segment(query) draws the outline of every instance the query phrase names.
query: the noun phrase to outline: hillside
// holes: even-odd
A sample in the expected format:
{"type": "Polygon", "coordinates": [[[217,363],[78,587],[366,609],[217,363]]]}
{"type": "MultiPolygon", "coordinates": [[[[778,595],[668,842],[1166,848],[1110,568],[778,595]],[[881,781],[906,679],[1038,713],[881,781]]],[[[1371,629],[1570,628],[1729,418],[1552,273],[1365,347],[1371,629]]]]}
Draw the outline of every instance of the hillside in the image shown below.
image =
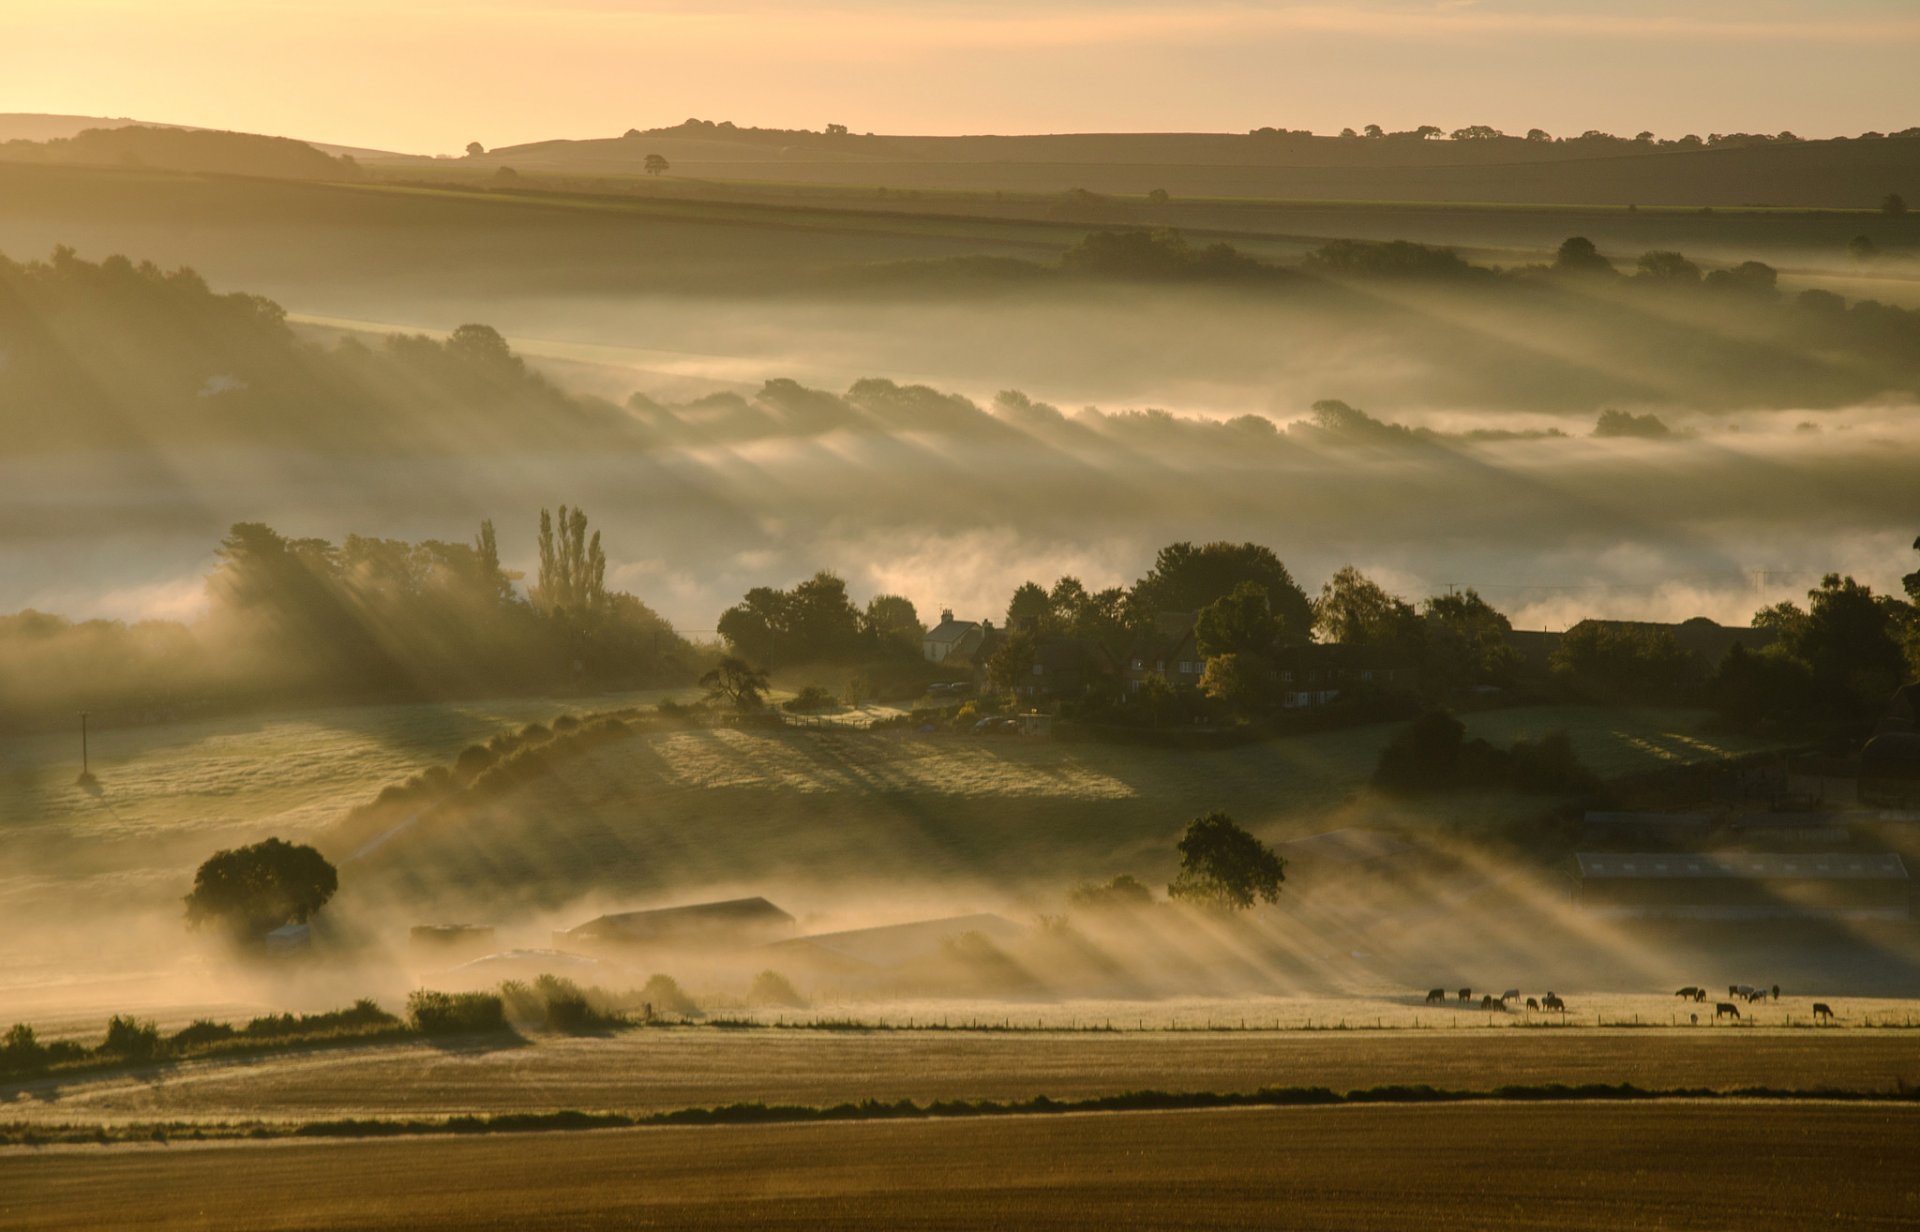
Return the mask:
{"type": "Polygon", "coordinates": [[[16,141],[41,142],[69,138],[89,129],[102,128],[117,128],[135,124],[135,120],[125,117],[114,118],[31,113],[0,113],[0,143],[16,141]]]}
{"type": "Polygon", "coordinates": [[[945,190],[1059,192],[1073,188],[1137,196],[1159,188],[1175,196],[1343,201],[1476,202],[1577,205],[1769,206],[1872,209],[1891,191],[1920,199],[1920,136],[1714,145],[1602,140],[1437,140],[1316,137],[1293,134],[1080,134],[954,137],[833,135],[717,127],[690,122],[679,127],[604,139],[554,140],[496,149],[467,161],[479,166],[595,175],[640,173],[649,154],[668,158],[674,175],[727,180],[945,190]]]}
{"type": "MultiPolygon", "coordinates": [[[[888,732],[749,731],[698,727],[647,731],[571,757],[550,755],[488,790],[425,814],[413,803],[359,817],[324,844],[369,897],[469,910],[540,909],[582,898],[647,900],[730,888],[823,907],[844,887],[884,901],[917,885],[992,902],[1025,895],[1054,896],[1078,880],[1130,871],[1150,882],[1172,875],[1176,834],[1197,812],[1223,808],[1272,842],[1350,825],[1491,830],[1552,805],[1539,797],[1477,796],[1411,806],[1357,797],[1394,725],[1378,725],[1209,752],[888,732]],[[407,817],[418,817],[381,843],[371,842],[407,817]]],[[[1696,713],[1571,708],[1501,711],[1473,718],[1472,729],[1496,741],[1566,728],[1584,760],[1604,774],[1617,775],[1725,756],[1756,746],[1698,734],[1696,713]]]]}
{"type": "Polygon", "coordinates": [[[357,178],[360,169],[351,157],[335,157],[301,141],[287,138],[189,128],[130,125],[122,127],[91,127],[74,134],[37,140],[12,139],[0,144],[0,160],[163,169],[186,172],[328,180],[357,178]]]}

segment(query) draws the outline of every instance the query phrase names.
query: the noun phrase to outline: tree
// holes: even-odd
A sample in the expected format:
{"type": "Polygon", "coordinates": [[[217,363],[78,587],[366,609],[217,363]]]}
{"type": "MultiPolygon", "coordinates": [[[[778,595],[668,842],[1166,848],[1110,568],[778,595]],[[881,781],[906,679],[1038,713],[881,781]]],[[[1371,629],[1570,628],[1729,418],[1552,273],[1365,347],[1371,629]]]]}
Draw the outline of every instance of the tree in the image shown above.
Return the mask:
{"type": "Polygon", "coordinates": [[[1207,656],[1199,688],[1207,697],[1232,711],[1243,713],[1257,709],[1270,696],[1273,670],[1270,660],[1264,655],[1252,652],[1229,652],[1207,656]]]}
{"type": "Polygon", "coordinates": [[[1880,208],[1882,213],[1890,217],[1898,218],[1906,215],[1908,208],[1904,199],[1899,193],[1893,193],[1885,197],[1880,208]]]}
{"type": "Polygon", "coordinates": [[[1528,142],[1539,144],[1544,143],[1551,143],[1553,139],[1550,133],[1545,130],[1536,127],[1528,130],[1525,137],[1528,142]]]}
{"type": "Polygon", "coordinates": [[[1162,547],[1151,570],[1134,584],[1127,601],[1129,624],[1146,629],[1160,612],[1195,612],[1232,592],[1241,582],[1254,582],[1265,592],[1282,641],[1306,641],[1312,625],[1311,603],[1273,550],[1257,544],[1217,542],[1197,546],[1187,541],[1162,547]]]}
{"type": "Polygon", "coordinates": [[[1362,645],[1389,650],[1409,656],[1417,655],[1421,642],[1421,624],[1413,606],[1390,594],[1349,564],[1328,580],[1314,609],[1314,628],[1322,640],[1347,645],[1362,645]]]}
{"type": "Polygon", "coordinates": [[[861,620],[861,632],[879,648],[904,650],[918,656],[921,652],[925,629],[912,602],[903,596],[880,593],[869,600],[861,620]]]}
{"type": "Polygon", "coordinates": [[[1879,247],[1868,235],[1858,235],[1848,242],[1847,249],[1849,255],[1855,262],[1866,263],[1877,259],[1879,255],[1879,247]]]}
{"type": "Polygon", "coordinates": [[[1181,870],[1167,890],[1170,896],[1225,910],[1245,910],[1259,901],[1276,902],[1284,879],[1285,860],[1238,825],[1225,813],[1211,812],[1190,823],[1178,845],[1182,858],[1181,870]]]}
{"type": "Polygon", "coordinates": [[[1032,631],[1023,629],[1009,633],[987,659],[986,670],[990,684],[996,689],[1010,692],[1030,682],[1037,657],[1037,640],[1032,631]]]}
{"type": "Polygon", "coordinates": [[[1484,141],[1504,138],[1506,134],[1496,128],[1486,125],[1473,125],[1454,130],[1450,135],[1450,139],[1456,141],[1484,141]]]}
{"type": "Polygon", "coordinates": [[[1372,139],[1383,139],[1386,135],[1385,131],[1381,125],[1377,124],[1369,124],[1364,127],[1364,137],[1372,139]]]}
{"type": "Polygon", "coordinates": [[[1515,676],[1519,659],[1506,638],[1512,623],[1471,589],[1459,593],[1434,596],[1426,600],[1422,620],[1424,628],[1422,665],[1430,685],[1439,690],[1485,685],[1505,685],[1515,676]]]}
{"type": "Polygon", "coordinates": [[[1411,131],[1413,137],[1422,140],[1428,140],[1444,136],[1444,130],[1434,125],[1422,125],[1411,131]]]}
{"type": "Polygon", "coordinates": [[[1196,647],[1202,656],[1209,659],[1225,655],[1265,653],[1274,644],[1277,631],[1267,593],[1256,581],[1241,582],[1233,591],[1198,611],[1195,623],[1196,647]]]}
{"type": "Polygon", "coordinates": [[[846,136],[849,132],[848,125],[837,123],[827,123],[824,128],[824,134],[830,136],[846,136]]]}
{"type": "Polygon", "coordinates": [[[643,167],[646,174],[650,176],[658,176],[670,170],[669,161],[663,156],[656,153],[652,153],[645,156],[643,167]]]}
{"type": "Polygon", "coordinates": [[[1763,299],[1777,296],[1777,271],[1769,265],[1756,261],[1745,261],[1735,267],[1715,270],[1706,275],[1704,285],[1712,289],[1763,299]]]}
{"type": "Polygon", "coordinates": [[[555,520],[545,507],[540,512],[538,536],[539,567],[536,584],[529,596],[536,608],[548,614],[595,612],[604,606],[607,597],[604,584],[605,560],[598,530],[588,537],[588,519],[583,510],[560,505],[558,513],[559,540],[554,535],[555,520]]]}
{"type": "Polygon", "coordinates": [[[506,364],[517,362],[507,341],[494,327],[480,323],[467,323],[456,327],[449,337],[447,347],[450,352],[492,363],[506,364]]]}
{"type": "Polygon", "coordinates": [[[1101,911],[1137,910],[1151,905],[1153,901],[1150,888],[1130,874],[1123,873],[1104,884],[1084,882],[1074,887],[1067,897],[1072,907],[1101,911]]]}
{"type": "Polygon", "coordinates": [[[1670,629],[1588,619],[1577,623],[1565,633],[1550,659],[1552,673],[1582,695],[1610,700],[1654,704],[1686,702],[1704,674],[1700,658],[1682,648],[1670,629]]]}
{"type": "Polygon", "coordinates": [[[1566,239],[1558,248],[1553,266],[1555,272],[1610,274],[1616,273],[1611,261],[1601,254],[1591,240],[1585,237],[1577,236],[1566,239]]]}
{"type": "Polygon", "coordinates": [[[465,148],[466,155],[470,157],[476,157],[483,156],[486,152],[486,148],[480,143],[475,141],[467,144],[465,148]]]}
{"type": "Polygon", "coordinates": [[[1051,622],[1052,606],[1048,592],[1037,583],[1029,581],[1019,586],[1012,595],[1006,615],[1006,627],[1010,630],[1046,631],[1051,622]]]}
{"type": "Polygon", "coordinates": [[[1678,252],[1662,250],[1646,252],[1638,261],[1639,276],[1647,281],[1676,285],[1690,285],[1700,283],[1701,272],[1698,266],[1678,252]]]}
{"type": "Polygon", "coordinates": [[[768,673],[737,657],[727,656],[700,678],[699,683],[706,689],[708,700],[727,703],[740,713],[754,712],[763,708],[768,687],[768,673]]]}
{"type": "Polygon", "coordinates": [[[250,846],[219,851],[196,870],[193,891],[184,899],[189,927],[215,926],[244,941],[256,940],[287,923],[306,923],[333,895],[338,887],[337,871],[315,848],[271,838],[250,846]]]}

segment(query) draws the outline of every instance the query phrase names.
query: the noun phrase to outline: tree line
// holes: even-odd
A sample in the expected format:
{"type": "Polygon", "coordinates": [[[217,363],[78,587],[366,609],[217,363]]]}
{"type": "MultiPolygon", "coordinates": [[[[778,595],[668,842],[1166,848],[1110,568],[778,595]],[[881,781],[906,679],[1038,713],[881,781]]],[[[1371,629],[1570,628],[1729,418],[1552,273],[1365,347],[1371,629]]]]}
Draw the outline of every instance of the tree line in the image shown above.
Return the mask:
{"type": "Polygon", "coordinates": [[[522,592],[520,574],[502,567],[494,525],[484,521],[470,542],[349,536],[342,541],[288,536],[261,522],[236,523],[221,542],[206,586],[207,610],[195,623],[74,621],[31,611],[0,618],[0,721],[24,722],[50,711],[169,712],[182,707],[325,698],[431,698],[680,684],[693,680],[700,653],[637,596],[606,586],[604,550],[584,511],[562,505],[556,515],[542,509],[538,529],[539,567],[522,592]]]}

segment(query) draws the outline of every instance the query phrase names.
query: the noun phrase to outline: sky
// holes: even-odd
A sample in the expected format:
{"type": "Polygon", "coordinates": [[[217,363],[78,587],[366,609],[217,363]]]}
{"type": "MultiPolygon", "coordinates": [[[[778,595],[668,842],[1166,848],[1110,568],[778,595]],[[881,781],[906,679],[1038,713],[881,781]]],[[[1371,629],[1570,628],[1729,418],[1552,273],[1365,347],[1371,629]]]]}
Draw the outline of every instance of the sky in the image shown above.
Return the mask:
{"type": "Polygon", "coordinates": [[[830,0],[808,5],[751,0],[0,0],[0,111],[96,115],[291,135],[326,142],[421,153],[454,152],[475,139],[490,147],[557,137],[609,136],[695,117],[779,128],[845,123],[857,132],[1239,131],[1269,125],[1334,133],[1342,127],[1490,124],[1510,131],[1695,133],[1790,130],[1808,138],[1919,125],[1920,5],[1908,0],[1371,0],[1349,4],[1200,0],[830,0]]]}

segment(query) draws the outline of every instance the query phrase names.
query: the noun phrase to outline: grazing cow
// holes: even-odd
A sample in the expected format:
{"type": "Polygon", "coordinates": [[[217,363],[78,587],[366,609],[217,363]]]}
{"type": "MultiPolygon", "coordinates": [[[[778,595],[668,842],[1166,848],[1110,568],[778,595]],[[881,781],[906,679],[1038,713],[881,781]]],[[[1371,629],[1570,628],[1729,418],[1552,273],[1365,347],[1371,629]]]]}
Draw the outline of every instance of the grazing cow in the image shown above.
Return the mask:
{"type": "Polygon", "coordinates": [[[1675,993],[1676,996],[1684,999],[1696,999],[1701,995],[1702,990],[1695,986],[1686,986],[1675,993]]]}
{"type": "Polygon", "coordinates": [[[1541,1000],[1543,1010],[1565,1013],[1566,1009],[1564,1001],[1555,994],[1549,990],[1541,1000]]]}
{"type": "Polygon", "coordinates": [[[1813,1016],[1816,1022],[1823,1018],[1831,1021],[1834,1017],[1834,1013],[1831,1007],[1825,1003],[1814,1003],[1812,1007],[1813,1016]]]}
{"type": "Polygon", "coordinates": [[[1736,1020],[1740,1019],[1741,1015],[1736,1005],[1728,1002],[1716,1003],[1714,1017],[1716,1021],[1723,1017],[1730,1017],[1736,1020]]]}
{"type": "Polygon", "coordinates": [[[1482,996],[1481,1009],[1505,1011],[1507,1007],[1504,999],[1489,994],[1482,996]]]}
{"type": "Polygon", "coordinates": [[[1520,989],[1509,989],[1502,994],[1500,999],[1503,1003],[1508,1001],[1520,999],[1521,994],[1520,989]]]}
{"type": "Polygon", "coordinates": [[[1753,986],[1745,984],[1740,984],[1733,987],[1730,991],[1730,995],[1750,998],[1755,991],[1753,986]]]}
{"type": "Polygon", "coordinates": [[[1748,994],[1747,1000],[1751,1003],[1766,1000],[1768,995],[1765,989],[1755,989],[1752,993],[1748,994]]]}
{"type": "Polygon", "coordinates": [[[1532,997],[1527,997],[1525,1003],[1526,1007],[1528,1011],[1537,1011],[1541,1008],[1539,1001],[1532,997]]]}
{"type": "Polygon", "coordinates": [[[1443,988],[1433,988],[1428,991],[1425,999],[1427,1004],[1444,1003],[1447,994],[1443,988]]]}
{"type": "Polygon", "coordinates": [[[1728,985],[1728,996],[1736,996],[1740,995],[1740,988],[1736,985],[1728,985]]]}
{"type": "Polygon", "coordinates": [[[1465,987],[1458,989],[1458,997],[1459,1001],[1464,1003],[1470,1001],[1472,997],[1472,989],[1465,987]]]}

